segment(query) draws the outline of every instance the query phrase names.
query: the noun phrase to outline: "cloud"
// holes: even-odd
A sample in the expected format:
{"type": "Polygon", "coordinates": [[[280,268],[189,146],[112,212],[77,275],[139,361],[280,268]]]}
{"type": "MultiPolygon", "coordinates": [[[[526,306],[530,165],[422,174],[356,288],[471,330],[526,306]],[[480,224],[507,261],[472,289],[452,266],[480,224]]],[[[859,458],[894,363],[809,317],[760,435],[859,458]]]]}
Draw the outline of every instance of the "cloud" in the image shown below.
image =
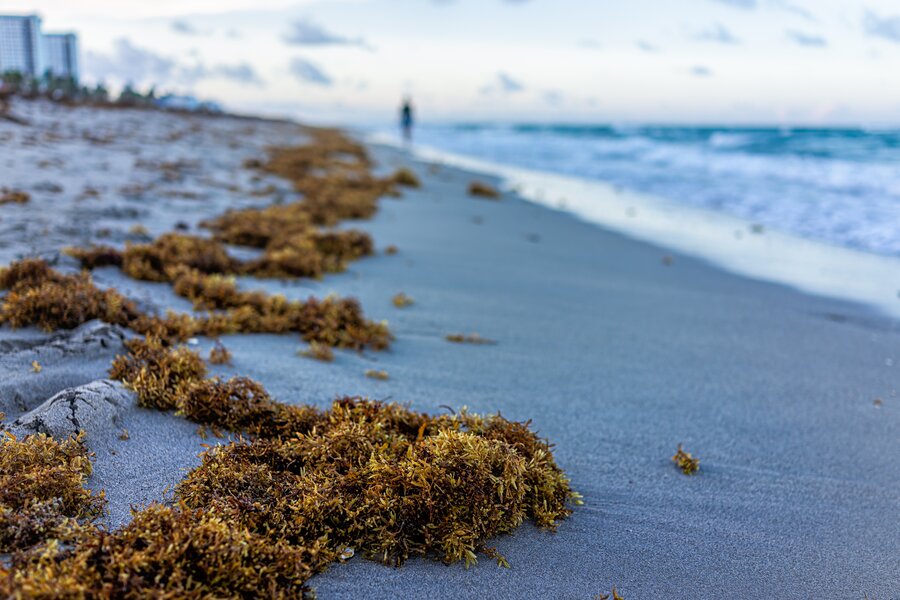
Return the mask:
{"type": "Polygon", "coordinates": [[[211,73],[213,77],[219,77],[249,85],[261,86],[266,85],[252,66],[246,63],[233,64],[235,65],[222,64],[218,65],[212,69],[211,73]]]}
{"type": "Polygon", "coordinates": [[[222,79],[245,85],[263,88],[266,84],[251,65],[246,63],[228,64],[220,63],[208,68],[203,62],[197,62],[191,65],[179,65],[173,72],[170,78],[172,82],[187,85],[192,85],[207,79],[222,79]]]}
{"type": "Polygon", "coordinates": [[[333,83],[332,78],[319,67],[313,63],[303,58],[295,57],[290,64],[290,71],[300,81],[324,87],[330,87],[333,83]]]}
{"type": "Polygon", "coordinates": [[[191,36],[200,35],[200,31],[195,28],[192,24],[186,21],[182,20],[176,20],[171,22],[171,28],[176,32],[182,34],[191,36]]]}
{"type": "Polygon", "coordinates": [[[281,37],[286,44],[301,46],[326,46],[333,45],[354,46],[369,49],[371,48],[362,37],[350,38],[338,35],[328,31],[316,24],[306,19],[293,22],[291,31],[286,33],[281,37]]]}
{"type": "MultiPolygon", "coordinates": [[[[790,0],[766,0],[765,5],[772,8],[782,10],[804,18],[811,21],[817,20],[813,14],[802,6],[794,3],[790,0]]],[[[754,10],[763,6],[759,0],[712,0],[712,1],[735,8],[746,10],[754,10]]]]}
{"type": "Polygon", "coordinates": [[[757,7],[757,0],[713,0],[716,2],[737,8],[752,10],[757,7]]]}
{"type": "Polygon", "coordinates": [[[774,7],[804,18],[814,22],[818,19],[808,10],[787,0],[770,0],[768,3],[774,7]]]}
{"type": "Polygon", "coordinates": [[[564,99],[564,95],[560,91],[556,90],[547,90],[542,93],[542,98],[545,103],[551,106],[558,106],[563,103],[564,99]]]}
{"type": "Polygon", "coordinates": [[[881,38],[896,43],[900,43],[900,16],[882,17],[870,11],[866,11],[864,22],[864,27],[865,31],[868,36],[881,38]]]}
{"type": "Polygon", "coordinates": [[[637,48],[641,50],[646,52],[653,53],[659,52],[659,48],[655,45],[651,43],[644,40],[640,40],[635,43],[637,48]]]}
{"type": "Polygon", "coordinates": [[[827,40],[821,36],[813,34],[809,34],[795,30],[790,30],[785,33],[792,41],[799,45],[809,47],[826,47],[828,44],[827,40]]]}
{"type": "Polygon", "coordinates": [[[526,88],[521,83],[504,72],[500,72],[497,76],[497,81],[502,91],[506,93],[513,93],[522,91],[526,88]]]}
{"type": "Polygon", "coordinates": [[[587,39],[583,39],[578,42],[578,46],[584,48],[588,49],[597,50],[602,48],[602,45],[595,39],[589,38],[587,39]]]}
{"type": "Polygon", "coordinates": [[[704,78],[713,76],[713,71],[707,67],[702,65],[698,65],[690,68],[690,74],[696,77],[700,77],[704,78]]]}
{"type": "Polygon", "coordinates": [[[740,40],[735,36],[725,27],[719,23],[717,23],[713,26],[700,32],[693,37],[697,40],[730,45],[740,44],[740,40]]]}
{"type": "Polygon", "coordinates": [[[266,83],[261,79],[252,66],[246,63],[234,64],[219,64],[209,67],[199,61],[188,65],[179,63],[173,59],[134,45],[127,38],[120,38],[114,42],[112,53],[86,52],[85,71],[96,80],[110,80],[144,86],[191,85],[203,80],[213,78],[225,79],[247,85],[262,86],[266,83]]]}
{"type": "Polygon", "coordinates": [[[481,94],[492,94],[496,92],[503,94],[511,94],[521,92],[525,90],[525,86],[519,81],[504,72],[498,72],[493,81],[480,89],[481,94]]]}
{"type": "Polygon", "coordinates": [[[150,82],[160,82],[171,78],[176,67],[175,61],[145,49],[134,46],[127,38],[120,38],[113,43],[113,52],[109,54],[88,51],[85,56],[85,71],[99,80],[114,79],[124,82],[131,82],[136,84],[150,82]]]}

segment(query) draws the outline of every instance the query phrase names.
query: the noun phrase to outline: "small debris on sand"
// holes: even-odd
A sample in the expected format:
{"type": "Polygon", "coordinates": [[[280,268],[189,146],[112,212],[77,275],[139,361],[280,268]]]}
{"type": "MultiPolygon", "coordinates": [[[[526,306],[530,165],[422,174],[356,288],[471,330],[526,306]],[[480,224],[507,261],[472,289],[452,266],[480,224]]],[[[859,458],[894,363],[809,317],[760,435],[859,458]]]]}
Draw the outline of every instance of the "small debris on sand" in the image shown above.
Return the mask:
{"type": "Polygon", "coordinates": [[[334,359],[334,353],[330,346],[316,342],[311,342],[309,348],[298,353],[299,355],[316,360],[324,362],[332,362],[334,359]]]}
{"type": "Polygon", "coordinates": [[[408,168],[402,168],[397,170],[393,176],[393,181],[398,185],[406,187],[417,188],[421,187],[421,182],[414,172],[408,168]]]}
{"type": "Polygon", "coordinates": [[[470,334],[450,334],[445,337],[446,340],[453,343],[461,343],[479,345],[497,345],[496,341],[481,336],[477,333],[472,333],[470,334]]]}
{"type": "Polygon", "coordinates": [[[29,194],[19,190],[4,188],[0,188],[0,204],[24,204],[29,202],[31,198],[29,194]]]}
{"type": "Polygon", "coordinates": [[[474,181],[469,184],[468,191],[470,196],[496,200],[500,198],[500,192],[495,188],[485,183],[477,181],[474,181]]]}
{"type": "Polygon", "coordinates": [[[694,475],[699,469],[699,459],[694,458],[691,453],[684,451],[681,444],[679,444],[675,455],[673,455],[672,460],[681,471],[686,475],[694,475]]]}
{"type": "Polygon", "coordinates": [[[393,305],[398,308],[405,308],[414,304],[414,300],[403,292],[401,292],[393,296],[392,301],[393,305]]]}

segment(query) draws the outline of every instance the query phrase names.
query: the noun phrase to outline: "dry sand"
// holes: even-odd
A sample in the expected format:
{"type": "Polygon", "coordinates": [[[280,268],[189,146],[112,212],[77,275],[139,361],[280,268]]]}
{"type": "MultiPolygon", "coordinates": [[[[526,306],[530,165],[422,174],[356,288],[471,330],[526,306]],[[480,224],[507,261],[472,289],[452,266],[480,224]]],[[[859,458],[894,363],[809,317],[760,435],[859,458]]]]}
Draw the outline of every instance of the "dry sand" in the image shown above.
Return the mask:
{"type": "MultiPolygon", "coordinates": [[[[295,355],[304,346],[295,336],[245,335],[222,338],[235,359],[214,372],[243,374],[260,380],[280,401],[326,405],[336,395],[361,394],[435,412],[463,406],[525,420],[556,444],[555,454],[586,502],[553,534],[527,526],[495,542],[512,566],[503,570],[487,559],[468,569],[417,559],[398,570],[356,558],[310,581],[322,598],[590,598],[616,585],[625,598],[890,598],[900,594],[900,371],[900,333],[895,323],[866,307],[818,298],[725,273],[702,262],[612,233],[507,194],[498,203],[465,195],[472,173],[417,164],[398,151],[375,147],[374,155],[385,170],[408,164],[423,178],[424,188],[384,202],[376,219],[352,225],[371,232],[380,248],[395,243],[400,253],[356,261],[346,273],[319,281],[242,281],[243,285],[299,298],[333,292],[359,297],[369,317],[388,319],[398,339],[388,353],[338,352],[334,364],[321,364],[295,355]],[[668,459],[681,441],[702,460],[700,475],[685,478],[668,459]],[[493,346],[450,345],[444,335],[474,332],[499,342],[493,346]],[[416,301],[406,309],[394,308],[390,298],[402,290],[416,301]],[[365,377],[367,369],[387,370],[388,382],[365,377]]],[[[62,109],[39,104],[18,104],[15,110],[33,122],[28,129],[0,122],[0,184],[31,192],[30,204],[0,206],[0,263],[36,253],[56,260],[61,269],[76,267],[57,253],[61,246],[97,241],[116,244],[141,237],[129,229],[140,222],[154,235],[236,206],[271,202],[247,193],[274,184],[289,198],[288,185],[277,180],[255,180],[240,164],[273,143],[300,143],[303,133],[294,125],[222,118],[212,120],[141,112],[62,109]],[[150,165],[180,160],[183,166],[163,171],[150,165]],[[100,198],[79,198],[86,186],[100,190],[100,198]],[[133,183],[151,187],[134,194],[133,183]]],[[[0,407],[21,431],[85,429],[97,462],[91,487],[107,489],[111,525],[126,521],[130,505],[157,500],[196,462],[202,440],[195,425],[171,415],[137,409],[129,393],[101,379],[125,332],[94,322],[62,335],[0,329],[0,407]]],[[[165,286],[128,281],[113,268],[95,272],[98,284],[114,286],[152,308],[189,308],[165,286]]]]}

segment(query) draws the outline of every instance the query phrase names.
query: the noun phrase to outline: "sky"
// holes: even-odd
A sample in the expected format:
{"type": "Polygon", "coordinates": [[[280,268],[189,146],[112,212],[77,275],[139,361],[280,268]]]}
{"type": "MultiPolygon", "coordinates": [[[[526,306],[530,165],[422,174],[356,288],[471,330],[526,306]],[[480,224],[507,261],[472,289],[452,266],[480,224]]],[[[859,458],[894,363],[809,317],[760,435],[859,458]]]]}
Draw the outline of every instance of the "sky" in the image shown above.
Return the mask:
{"type": "Polygon", "coordinates": [[[900,125],[900,0],[191,0],[0,0],[0,13],[39,13],[47,30],[75,30],[80,36],[83,80],[119,86],[126,82],[216,100],[235,110],[297,117],[318,123],[373,124],[395,118],[399,102],[406,93],[413,98],[420,120],[435,122],[463,121],[824,125],[900,125]]]}

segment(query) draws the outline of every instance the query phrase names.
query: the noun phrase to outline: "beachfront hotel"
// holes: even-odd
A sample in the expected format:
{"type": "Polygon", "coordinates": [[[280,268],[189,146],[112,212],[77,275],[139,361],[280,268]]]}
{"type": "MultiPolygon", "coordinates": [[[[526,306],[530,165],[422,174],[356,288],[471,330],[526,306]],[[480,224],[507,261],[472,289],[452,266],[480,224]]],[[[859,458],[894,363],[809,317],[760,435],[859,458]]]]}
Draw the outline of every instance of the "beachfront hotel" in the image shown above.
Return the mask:
{"type": "Polygon", "coordinates": [[[49,72],[56,76],[78,78],[78,45],[77,36],[72,33],[43,34],[40,17],[36,15],[0,15],[0,73],[15,71],[34,77],[40,77],[49,72]]]}
{"type": "Polygon", "coordinates": [[[77,81],[79,74],[78,69],[77,36],[72,33],[58,33],[56,34],[48,34],[43,36],[44,44],[45,70],[51,72],[54,76],[71,77],[77,81]]]}
{"type": "Polygon", "coordinates": [[[42,75],[43,59],[43,45],[41,39],[41,19],[36,16],[0,16],[0,72],[16,71],[34,76],[42,75]]]}

